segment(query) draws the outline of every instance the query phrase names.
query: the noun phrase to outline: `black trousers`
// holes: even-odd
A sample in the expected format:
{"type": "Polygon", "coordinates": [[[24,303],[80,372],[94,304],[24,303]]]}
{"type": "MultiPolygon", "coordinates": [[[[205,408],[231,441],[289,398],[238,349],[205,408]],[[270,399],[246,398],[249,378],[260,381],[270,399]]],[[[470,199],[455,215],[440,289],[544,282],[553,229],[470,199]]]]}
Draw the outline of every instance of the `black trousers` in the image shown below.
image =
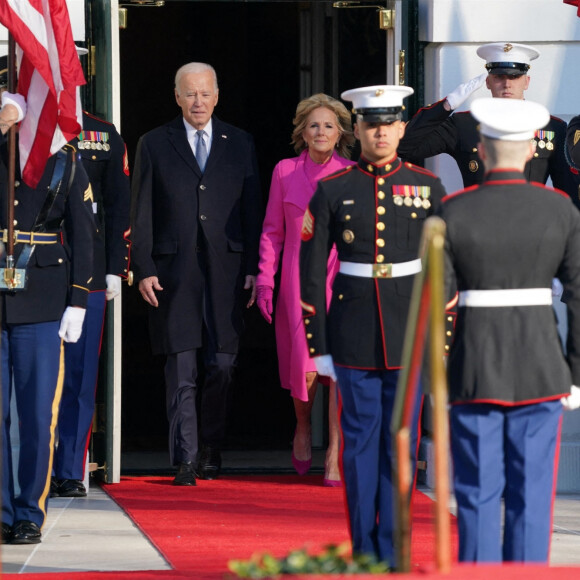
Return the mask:
{"type": "Polygon", "coordinates": [[[210,336],[202,349],[194,349],[182,352],[168,354],[165,366],[166,396],[167,415],[169,423],[169,448],[171,465],[177,465],[182,462],[196,462],[200,444],[220,448],[226,435],[229,398],[238,354],[216,352],[215,343],[210,336]],[[199,417],[196,402],[198,391],[198,354],[203,355],[205,378],[200,388],[199,417]]]}

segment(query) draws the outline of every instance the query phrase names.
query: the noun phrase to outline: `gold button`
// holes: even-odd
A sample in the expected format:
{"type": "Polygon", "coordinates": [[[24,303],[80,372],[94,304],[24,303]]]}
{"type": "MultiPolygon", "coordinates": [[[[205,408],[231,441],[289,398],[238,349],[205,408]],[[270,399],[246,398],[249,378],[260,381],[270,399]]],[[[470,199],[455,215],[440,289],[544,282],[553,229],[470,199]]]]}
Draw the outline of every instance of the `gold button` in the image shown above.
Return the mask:
{"type": "Polygon", "coordinates": [[[345,217],[345,221],[349,221],[351,218],[351,216],[347,214],[345,217]]]}
{"type": "Polygon", "coordinates": [[[304,319],[304,323],[305,325],[309,325],[310,324],[310,320],[308,319],[304,319]]]}
{"type": "Polygon", "coordinates": [[[19,202],[18,200],[14,200],[14,206],[18,206],[19,202]]]}
{"type": "Polygon", "coordinates": [[[447,336],[451,336],[452,334],[452,332],[451,331],[447,331],[446,334],[447,336]]]}
{"type": "Polygon", "coordinates": [[[61,258],[59,258],[58,261],[58,263],[63,263],[63,259],[61,258]]]}
{"type": "Polygon", "coordinates": [[[477,148],[475,146],[472,150],[473,153],[476,153],[477,152],[477,148]]]}
{"type": "Polygon", "coordinates": [[[201,186],[200,184],[200,189],[203,190],[207,189],[206,188],[206,186],[202,184],[201,186]]]}
{"type": "Polygon", "coordinates": [[[127,273],[127,269],[124,269],[124,272],[127,273]]]}
{"type": "Polygon", "coordinates": [[[384,177],[383,179],[382,177],[377,180],[378,185],[383,185],[385,182],[384,177]]]}
{"type": "Polygon", "coordinates": [[[314,348],[310,348],[309,351],[312,355],[314,353],[316,352],[314,348]]]}
{"type": "Polygon", "coordinates": [[[445,349],[447,352],[450,348],[449,345],[445,345],[445,349]]]}
{"type": "Polygon", "coordinates": [[[19,181],[15,181],[14,183],[14,187],[18,187],[20,186],[20,182],[19,181]]]}
{"type": "Polygon", "coordinates": [[[378,198],[382,200],[385,199],[385,193],[383,191],[379,191],[377,195],[378,195],[378,198]]]}
{"type": "Polygon", "coordinates": [[[126,256],[123,258],[127,261],[128,261],[128,257],[126,256]]]}
{"type": "Polygon", "coordinates": [[[15,218],[13,221],[14,226],[15,226],[19,223],[18,222],[15,218]]]}
{"type": "Polygon", "coordinates": [[[368,166],[367,164],[367,169],[371,174],[373,171],[373,166],[369,164],[368,166]]]}
{"type": "Polygon", "coordinates": [[[92,155],[91,159],[94,160],[98,159],[97,158],[97,156],[96,155],[92,155]]]}
{"type": "Polygon", "coordinates": [[[417,215],[414,211],[411,215],[412,219],[416,219],[417,217],[417,215]]]}
{"type": "Polygon", "coordinates": [[[447,321],[451,322],[453,321],[453,317],[452,316],[448,316],[447,319],[447,321]]]}
{"type": "Polygon", "coordinates": [[[376,240],[376,245],[379,247],[384,247],[385,245],[385,241],[382,239],[380,238],[376,240]]]}
{"type": "Polygon", "coordinates": [[[540,156],[539,155],[536,151],[536,153],[534,153],[534,157],[536,158],[540,156]]]}
{"type": "Polygon", "coordinates": [[[311,333],[307,333],[306,337],[308,338],[306,339],[311,339],[313,335],[311,333]]]}
{"type": "Polygon", "coordinates": [[[386,172],[387,171],[390,171],[392,167],[391,164],[387,164],[385,167],[386,172]]]}
{"type": "Polygon", "coordinates": [[[385,213],[386,211],[384,207],[383,206],[379,206],[377,209],[377,213],[380,215],[386,214],[385,213]]]}
{"type": "Polygon", "coordinates": [[[344,294],[339,294],[338,297],[339,300],[342,300],[344,296],[342,295],[344,294]]]}
{"type": "Polygon", "coordinates": [[[376,258],[377,263],[381,263],[384,262],[384,256],[380,254],[378,254],[376,258]]]}
{"type": "Polygon", "coordinates": [[[382,222],[378,222],[376,227],[379,231],[383,231],[385,228],[386,227],[384,223],[382,222]]]}

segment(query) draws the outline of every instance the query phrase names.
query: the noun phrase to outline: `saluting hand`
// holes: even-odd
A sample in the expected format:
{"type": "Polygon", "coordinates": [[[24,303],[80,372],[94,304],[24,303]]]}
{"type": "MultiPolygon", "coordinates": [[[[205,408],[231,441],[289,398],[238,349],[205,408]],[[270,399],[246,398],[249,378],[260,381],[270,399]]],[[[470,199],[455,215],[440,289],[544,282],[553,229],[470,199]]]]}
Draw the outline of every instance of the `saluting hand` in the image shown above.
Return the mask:
{"type": "Polygon", "coordinates": [[[138,287],[141,294],[145,301],[154,307],[158,307],[158,301],[156,296],[155,291],[162,291],[163,289],[158,280],[157,276],[151,276],[141,280],[138,287]]]}

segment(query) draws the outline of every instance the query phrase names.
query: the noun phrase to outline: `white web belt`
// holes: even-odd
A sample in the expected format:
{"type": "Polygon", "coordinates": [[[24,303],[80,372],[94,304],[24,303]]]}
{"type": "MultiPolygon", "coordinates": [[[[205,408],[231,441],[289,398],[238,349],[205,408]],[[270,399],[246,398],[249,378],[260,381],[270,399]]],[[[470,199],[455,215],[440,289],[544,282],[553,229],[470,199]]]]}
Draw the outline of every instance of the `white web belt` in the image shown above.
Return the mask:
{"type": "Polygon", "coordinates": [[[523,306],[552,305],[552,292],[551,288],[530,288],[526,289],[508,289],[486,290],[469,290],[459,292],[458,306],[462,307],[500,307],[523,306]]]}

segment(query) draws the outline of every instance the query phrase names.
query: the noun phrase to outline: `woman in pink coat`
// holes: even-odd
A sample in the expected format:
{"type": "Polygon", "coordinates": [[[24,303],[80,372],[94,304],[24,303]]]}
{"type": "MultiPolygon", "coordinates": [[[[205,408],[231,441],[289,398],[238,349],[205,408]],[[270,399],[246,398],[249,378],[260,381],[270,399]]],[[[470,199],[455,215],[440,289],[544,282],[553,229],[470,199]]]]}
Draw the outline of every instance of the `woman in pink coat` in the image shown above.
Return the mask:
{"type": "MultiPolygon", "coordinates": [[[[316,94],[301,101],[297,107],[292,142],[299,157],[281,160],[274,169],[260,244],[260,260],[257,281],[257,304],[264,318],[271,324],[274,280],[282,254],[281,278],[275,313],[275,327],[280,378],[282,387],[289,389],[293,398],[297,422],[293,443],[292,462],[299,474],[307,473],[311,465],[311,412],[318,382],[315,366],[308,354],[300,301],[299,268],[300,234],[304,213],[320,179],[350,164],[348,148],[354,143],[350,114],[341,102],[324,94],[316,94]]],[[[330,486],[341,486],[338,463],[340,438],[338,422],[336,384],[331,382],[329,397],[329,446],[326,454],[324,484],[330,486]]],[[[336,253],[333,249],[328,262],[327,295],[329,304],[332,281],[338,269],[336,253]]]]}

